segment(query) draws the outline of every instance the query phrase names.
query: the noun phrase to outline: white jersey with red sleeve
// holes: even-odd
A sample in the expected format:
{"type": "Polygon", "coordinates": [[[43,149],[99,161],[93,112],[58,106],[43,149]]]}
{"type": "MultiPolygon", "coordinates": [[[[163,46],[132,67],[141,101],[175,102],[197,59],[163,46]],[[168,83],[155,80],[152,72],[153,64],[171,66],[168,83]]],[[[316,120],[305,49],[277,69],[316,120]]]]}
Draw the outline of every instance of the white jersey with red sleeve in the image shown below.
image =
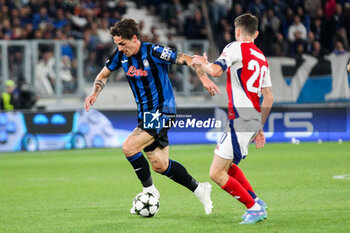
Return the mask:
{"type": "Polygon", "coordinates": [[[267,87],[271,87],[271,78],[268,63],[266,58],[259,48],[257,48],[253,42],[232,42],[226,46],[220,56],[214,63],[220,65],[224,71],[227,71],[227,89],[228,99],[229,119],[242,118],[246,120],[260,120],[261,118],[260,100],[261,92],[261,88],[267,87]]]}

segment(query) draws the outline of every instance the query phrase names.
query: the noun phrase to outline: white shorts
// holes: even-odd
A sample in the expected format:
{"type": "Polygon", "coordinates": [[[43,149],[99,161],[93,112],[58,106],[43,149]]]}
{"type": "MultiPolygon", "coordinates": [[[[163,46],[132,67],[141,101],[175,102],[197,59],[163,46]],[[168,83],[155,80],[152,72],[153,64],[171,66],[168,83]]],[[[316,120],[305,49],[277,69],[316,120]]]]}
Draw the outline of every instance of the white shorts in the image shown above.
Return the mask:
{"type": "Polygon", "coordinates": [[[241,159],[243,159],[247,156],[248,152],[248,146],[250,142],[254,139],[261,126],[260,121],[256,120],[251,120],[249,121],[239,118],[232,120],[230,120],[228,125],[223,135],[217,145],[214,153],[221,157],[225,159],[232,159],[237,166],[241,159]]]}

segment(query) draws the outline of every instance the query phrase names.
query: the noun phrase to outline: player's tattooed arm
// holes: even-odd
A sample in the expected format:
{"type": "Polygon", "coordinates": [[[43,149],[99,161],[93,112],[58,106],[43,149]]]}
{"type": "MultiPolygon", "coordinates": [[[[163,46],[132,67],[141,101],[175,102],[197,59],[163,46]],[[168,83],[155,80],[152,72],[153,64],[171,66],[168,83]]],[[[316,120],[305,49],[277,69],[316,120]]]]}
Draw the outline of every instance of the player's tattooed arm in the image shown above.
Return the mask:
{"type": "Polygon", "coordinates": [[[94,89],[93,91],[97,93],[101,92],[103,89],[105,85],[105,83],[101,80],[95,80],[94,85],[94,89]]]}
{"type": "Polygon", "coordinates": [[[220,91],[219,89],[213,81],[211,81],[203,69],[202,66],[192,66],[192,57],[189,56],[180,52],[178,52],[176,60],[176,64],[186,65],[190,67],[197,75],[203,86],[210,94],[210,95],[214,96],[216,91],[219,95],[220,91]]]}
{"type": "Polygon", "coordinates": [[[189,56],[183,53],[179,52],[178,53],[176,59],[176,64],[185,65],[189,66],[199,77],[201,77],[206,74],[205,73],[204,70],[200,67],[196,67],[192,66],[192,57],[189,56]]]}
{"type": "Polygon", "coordinates": [[[192,65],[192,61],[191,57],[183,53],[179,52],[178,51],[175,63],[177,64],[190,66],[192,65]]]}
{"type": "Polygon", "coordinates": [[[97,76],[94,83],[93,92],[94,93],[98,95],[103,89],[105,86],[108,78],[111,73],[112,72],[105,67],[101,70],[101,71],[97,76]]]}
{"type": "Polygon", "coordinates": [[[98,95],[102,90],[104,87],[111,72],[108,68],[104,67],[101,71],[97,76],[95,80],[92,93],[88,96],[86,97],[84,105],[87,112],[88,111],[89,111],[91,106],[95,103],[98,95]]]}

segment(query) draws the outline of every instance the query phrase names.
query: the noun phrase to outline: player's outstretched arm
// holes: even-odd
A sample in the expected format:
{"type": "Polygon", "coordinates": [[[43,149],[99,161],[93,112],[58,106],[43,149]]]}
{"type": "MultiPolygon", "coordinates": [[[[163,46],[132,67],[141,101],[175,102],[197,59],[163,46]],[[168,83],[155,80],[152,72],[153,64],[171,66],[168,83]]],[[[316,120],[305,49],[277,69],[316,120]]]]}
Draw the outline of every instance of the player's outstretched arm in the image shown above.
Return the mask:
{"type": "Polygon", "coordinates": [[[223,72],[222,68],[220,65],[212,63],[209,62],[207,56],[205,52],[203,55],[204,56],[194,55],[192,58],[192,65],[195,67],[202,67],[203,70],[207,73],[215,77],[221,76],[223,72]]]}
{"type": "Polygon", "coordinates": [[[263,101],[261,105],[261,128],[255,138],[255,142],[257,150],[258,149],[260,149],[265,146],[263,145],[267,142],[266,141],[263,130],[262,128],[265,123],[270,112],[272,107],[273,101],[272,87],[267,87],[262,89],[261,91],[263,96],[263,101]]]}
{"type": "Polygon", "coordinates": [[[211,96],[215,96],[215,92],[219,94],[220,94],[220,90],[213,81],[212,82],[201,67],[194,67],[192,64],[192,57],[190,57],[190,56],[180,52],[178,52],[175,63],[178,64],[182,65],[186,65],[188,66],[195,71],[197,75],[205,89],[209,92],[211,96]]]}
{"type": "Polygon", "coordinates": [[[111,72],[108,68],[104,67],[97,76],[95,80],[93,90],[91,94],[85,99],[85,107],[86,111],[89,111],[91,105],[92,107],[94,103],[95,103],[98,96],[104,87],[111,72]]]}

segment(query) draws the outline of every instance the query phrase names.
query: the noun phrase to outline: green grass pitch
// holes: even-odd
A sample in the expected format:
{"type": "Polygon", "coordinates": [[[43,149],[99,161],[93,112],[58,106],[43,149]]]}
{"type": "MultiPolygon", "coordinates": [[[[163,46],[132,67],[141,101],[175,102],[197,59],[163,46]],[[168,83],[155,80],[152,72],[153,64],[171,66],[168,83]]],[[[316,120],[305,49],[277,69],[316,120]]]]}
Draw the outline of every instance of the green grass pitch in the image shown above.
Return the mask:
{"type": "MultiPolygon", "coordinates": [[[[35,233],[44,232],[99,232],[103,233],[114,232],[130,232],[134,233],[145,232],[182,232],[186,233],[193,232],[295,232],[299,233],[340,232],[350,232],[350,175],[345,179],[333,179],[333,176],[350,174],[350,142],[340,144],[336,143],[302,143],[298,145],[286,144],[267,144],[261,152],[251,146],[249,155],[240,165],[259,196],[268,204],[268,220],[252,225],[239,225],[240,219],[245,207],[213,183],[212,199],[214,204],[213,213],[207,217],[201,204],[191,192],[159,174],[152,173],[153,179],[160,192],[160,210],[154,218],[142,218],[129,213],[134,196],[141,191],[141,185],[129,164],[122,154],[121,149],[96,149],[26,153],[0,154],[0,233],[31,232],[35,233]]],[[[170,150],[172,158],[182,163],[194,177],[200,181],[209,181],[208,173],[214,145],[191,145],[187,146],[172,146],[170,150]]]]}

